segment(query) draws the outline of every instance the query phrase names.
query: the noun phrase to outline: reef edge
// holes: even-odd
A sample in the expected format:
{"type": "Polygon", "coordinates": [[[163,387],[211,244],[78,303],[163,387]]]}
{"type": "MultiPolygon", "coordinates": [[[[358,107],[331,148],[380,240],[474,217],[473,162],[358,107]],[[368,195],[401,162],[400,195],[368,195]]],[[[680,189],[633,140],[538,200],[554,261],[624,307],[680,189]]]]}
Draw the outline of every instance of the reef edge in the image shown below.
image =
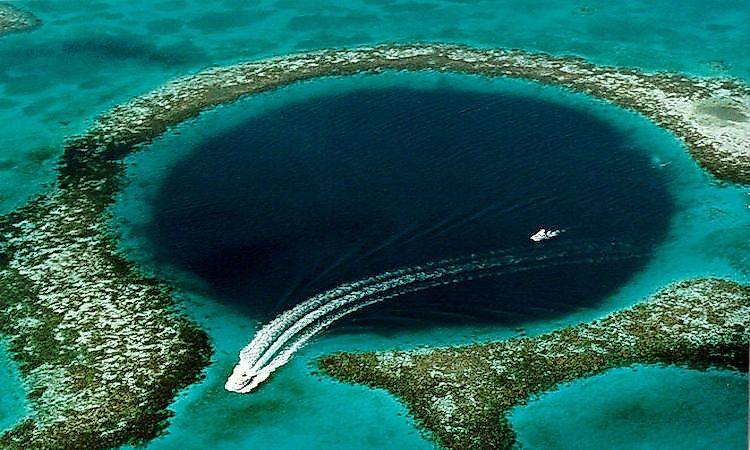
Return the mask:
{"type": "Polygon", "coordinates": [[[516,443],[516,437],[507,417],[513,407],[524,404],[533,396],[555,389],[565,383],[602,373],[608,369],[643,364],[673,365],[695,369],[717,367],[746,372],[748,368],[748,328],[750,324],[750,287],[719,279],[698,279],[675,284],[661,290],[642,303],[591,322],[568,327],[534,337],[516,338],[504,341],[425,350],[360,353],[341,353],[325,356],[317,361],[322,372],[341,381],[385,389],[407,406],[417,422],[441,447],[455,449],[511,449],[516,443]]]}

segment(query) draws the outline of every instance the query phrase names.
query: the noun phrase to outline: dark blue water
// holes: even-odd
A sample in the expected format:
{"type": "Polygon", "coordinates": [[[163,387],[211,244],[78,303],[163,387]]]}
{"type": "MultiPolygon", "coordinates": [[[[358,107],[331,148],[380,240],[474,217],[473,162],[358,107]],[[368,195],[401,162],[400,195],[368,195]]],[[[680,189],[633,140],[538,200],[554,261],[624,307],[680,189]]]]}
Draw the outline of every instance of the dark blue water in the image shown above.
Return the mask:
{"type": "MultiPolygon", "coordinates": [[[[649,248],[664,237],[673,205],[660,171],[619,131],[588,113],[536,98],[445,89],[429,91],[389,88],[325,96],[285,105],[217,136],[209,131],[189,156],[174,166],[159,192],[148,234],[162,263],[176,266],[205,280],[216,298],[237,304],[254,316],[267,318],[320,291],[362,277],[441,258],[500,250],[520,255],[576,251],[584,241],[593,246],[592,259],[626,243],[633,254],[647,254],[649,248]],[[559,238],[536,245],[528,239],[540,227],[566,229],[559,238]]],[[[422,291],[361,310],[349,320],[370,326],[481,320],[510,323],[530,318],[550,317],[594,304],[629,279],[648,259],[644,256],[632,259],[557,266],[422,291]]]]}

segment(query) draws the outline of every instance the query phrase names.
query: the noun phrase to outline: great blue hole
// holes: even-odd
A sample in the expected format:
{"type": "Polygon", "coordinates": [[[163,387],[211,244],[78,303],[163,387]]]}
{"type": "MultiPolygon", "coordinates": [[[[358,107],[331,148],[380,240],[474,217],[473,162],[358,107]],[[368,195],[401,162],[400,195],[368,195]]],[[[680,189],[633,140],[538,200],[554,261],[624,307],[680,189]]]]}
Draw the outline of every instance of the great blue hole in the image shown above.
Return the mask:
{"type": "Polygon", "coordinates": [[[559,316],[581,307],[593,306],[624,283],[647,261],[649,249],[664,238],[673,207],[663,174],[621,130],[585,110],[536,97],[445,88],[425,90],[383,87],[313,97],[282,105],[220,134],[207,131],[188,156],[173,166],[157,194],[154,217],[145,229],[158,261],[175,266],[205,281],[214,298],[234,305],[256,319],[267,319],[319,292],[347,281],[441,258],[500,250],[520,255],[574,251],[582,243],[594,243],[590,262],[539,268],[407,294],[358,311],[346,320],[351,324],[384,328],[478,321],[507,324],[559,316]],[[528,237],[541,227],[567,230],[556,239],[534,244],[528,237]],[[596,260],[623,242],[638,257],[622,260],[596,260]]]}

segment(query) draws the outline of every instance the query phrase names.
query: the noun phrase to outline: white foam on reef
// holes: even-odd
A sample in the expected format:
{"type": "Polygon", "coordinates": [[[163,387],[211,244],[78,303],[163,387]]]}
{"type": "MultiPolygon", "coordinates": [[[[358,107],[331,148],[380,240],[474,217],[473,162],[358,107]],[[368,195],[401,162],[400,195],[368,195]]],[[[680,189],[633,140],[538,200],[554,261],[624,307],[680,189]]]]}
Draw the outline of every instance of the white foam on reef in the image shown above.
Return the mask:
{"type": "Polygon", "coordinates": [[[594,263],[643,256],[642,254],[628,252],[617,246],[608,245],[605,249],[590,244],[573,246],[572,251],[559,250],[553,254],[516,256],[508,253],[498,252],[436,261],[421,265],[391,271],[342,285],[314,296],[279,315],[259,330],[249,344],[239,352],[239,361],[225,384],[226,390],[239,393],[248,393],[255,389],[277,369],[287,363],[295,353],[319,333],[341,318],[371,304],[408,293],[443,285],[515,272],[539,269],[557,265],[594,263]]]}

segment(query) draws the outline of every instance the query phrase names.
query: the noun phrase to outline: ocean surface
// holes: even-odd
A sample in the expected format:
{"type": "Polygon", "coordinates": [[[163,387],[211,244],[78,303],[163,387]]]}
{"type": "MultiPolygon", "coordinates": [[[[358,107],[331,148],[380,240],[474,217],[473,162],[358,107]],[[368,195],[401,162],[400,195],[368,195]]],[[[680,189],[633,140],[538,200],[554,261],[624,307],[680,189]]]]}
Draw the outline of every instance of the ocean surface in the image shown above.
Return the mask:
{"type": "MultiPolygon", "coordinates": [[[[173,281],[187,312],[207,330],[217,351],[204,381],[184,391],[174,405],[175,414],[166,433],[147,448],[432,448],[402,407],[388,394],[317,377],[310,366],[316,357],[333,351],[386,349],[455,344],[534,334],[596,317],[632,304],[664,284],[697,276],[720,276],[750,282],[750,218],[746,188],[717,183],[700,170],[671,135],[636,115],[582,96],[524,82],[449,75],[391,73],[307,82],[220,107],[172,131],[129,160],[128,185],[113,210],[112,228],[121,236],[120,247],[146,270],[173,281]],[[584,240],[591,254],[601,255],[612,242],[628,244],[637,258],[536,269],[406,295],[357,312],[306,347],[253,395],[230,395],[222,386],[243,347],[264,321],[315,292],[352,279],[434,259],[497,250],[519,255],[579,251],[584,240]],[[527,238],[541,226],[566,229],[559,239],[536,247],[527,238]]],[[[84,130],[94,116],[172,78],[208,66],[302,50],[395,41],[441,41],[579,55],[593,62],[702,75],[728,75],[750,80],[750,7],[743,2],[653,1],[604,2],[418,1],[139,1],[16,1],[44,21],[36,31],[0,37],[0,211],[8,212],[51,183],[64,138],[84,130]]],[[[614,371],[561,388],[514,412],[512,419],[522,448],[743,448],[747,422],[747,377],[729,373],[641,367],[614,371]]],[[[0,427],[9,426],[24,415],[23,388],[12,363],[0,353],[0,427]]]]}
{"type": "MultiPolygon", "coordinates": [[[[421,291],[365,310],[354,317],[377,315],[383,325],[415,326],[406,319],[430,316],[445,322],[491,320],[514,324],[525,318],[557,314],[599,301],[643,265],[653,246],[665,237],[673,204],[665,182],[667,173],[644,152],[636,150],[625,134],[590,115],[539,98],[456,90],[448,86],[433,89],[383,88],[323,96],[288,104],[215,135],[209,132],[163,176],[144,233],[161,264],[169,264],[198,277],[210,286],[208,293],[243,308],[250,317],[270,318],[314,295],[348,282],[409,266],[496,250],[518,256],[568,255],[584,247],[583,262],[531,270],[421,291]],[[564,230],[561,239],[539,245],[528,238],[541,227],[564,230]],[[623,254],[634,259],[599,261],[623,254]]],[[[192,142],[177,136],[168,146],[187,149],[192,142]]],[[[331,92],[339,92],[335,81],[329,81],[331,92]]],[[[404,86],[418,82],[406,76],[404,86]]]]}

